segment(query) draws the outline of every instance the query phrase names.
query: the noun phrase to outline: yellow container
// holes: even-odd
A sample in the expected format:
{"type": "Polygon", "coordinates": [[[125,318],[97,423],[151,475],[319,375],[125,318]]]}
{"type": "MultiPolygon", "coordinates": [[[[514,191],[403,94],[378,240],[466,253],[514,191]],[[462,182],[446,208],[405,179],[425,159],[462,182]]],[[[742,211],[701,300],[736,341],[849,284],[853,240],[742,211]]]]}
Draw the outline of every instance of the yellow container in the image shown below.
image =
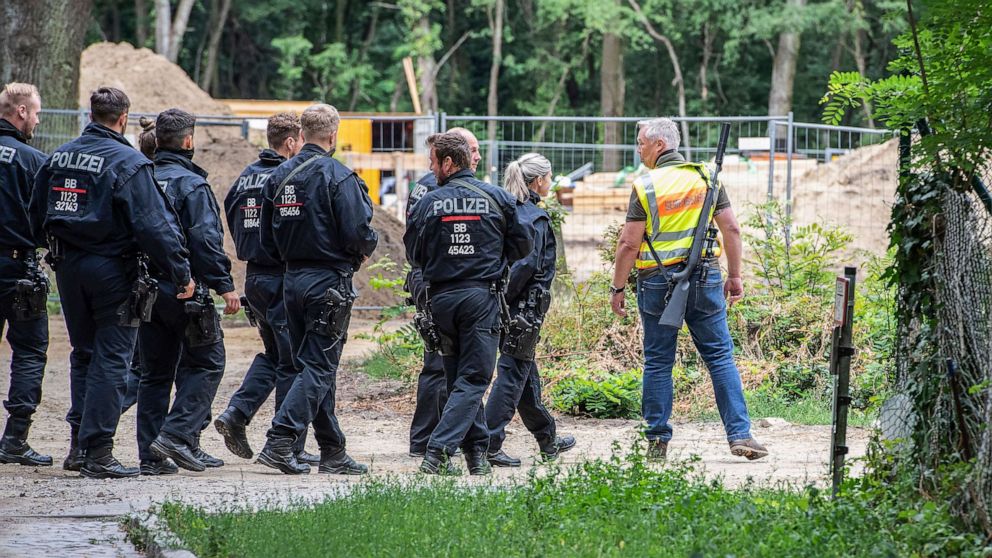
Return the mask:
{"type": "MultiPolygon", "coordinates": [[[[367,119],[341,119],[339,127],[337,141],[337,153],[342,154],[346,152],[357,153],[366,153],[372,155],[372,121],[367,119]]],[[[364,169],[360,166],[362,157],[358,156],[354,170],[363,179],[367,186],[371,200],[378,205],[380,198],[381,170],[364,169]]]]}

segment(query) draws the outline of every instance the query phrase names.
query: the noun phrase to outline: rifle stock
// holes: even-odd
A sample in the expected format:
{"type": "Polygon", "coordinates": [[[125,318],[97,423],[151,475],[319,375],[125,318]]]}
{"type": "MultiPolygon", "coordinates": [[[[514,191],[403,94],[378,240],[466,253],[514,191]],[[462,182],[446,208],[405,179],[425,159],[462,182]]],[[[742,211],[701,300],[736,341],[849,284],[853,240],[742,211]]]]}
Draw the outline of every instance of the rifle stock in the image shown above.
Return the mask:
{"type": "Polygon", "coordinates": [[[730,132],[730,123],[723,123],[721,129],[715,160],[715,170],[710,179],[710,185],[700,213],[700,218],[693,235],[693,241],[686,267],[673,275],[670,282],[671,288],[668,302],[662,314],[659,324],[666,327],[681,328],[685,315],[692,276],[700,261],[707,229],[711,226],[710,221],[707,217],[716,200],[718,180],[730,132]]]}

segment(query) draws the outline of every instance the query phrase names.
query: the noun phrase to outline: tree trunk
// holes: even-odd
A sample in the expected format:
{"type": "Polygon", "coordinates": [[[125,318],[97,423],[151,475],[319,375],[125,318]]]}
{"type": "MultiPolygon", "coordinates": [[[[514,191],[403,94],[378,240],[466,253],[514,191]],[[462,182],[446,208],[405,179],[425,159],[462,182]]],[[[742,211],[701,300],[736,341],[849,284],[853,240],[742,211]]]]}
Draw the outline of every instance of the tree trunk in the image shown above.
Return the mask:
{"type": "Polygon", "coordinates": [[[703,46],[699,77],[700,83],[700,97],[704,105],[707,101],[709,92],[708,87],[708,78],[707,76],[710,59],[712,55],[712,49],[715,33],[711,32],[710,26],[709,22],[705,22],[703,28],[703,46]]]}
{"type": "MultiPolygon", "coordinates": [[[[796,69],[800,47],[801,35],[800,30],[785,30],[779,36],[778,46],[775,51],[771,81],[771,88],[769,96],[769,116],[785,116],[792,110],[792,102],[796,69]]],[[[806,4],[806,0],[788,0],[789,4],[801,10],[806,4]]]]}
{"type": "MultiPolygon", "coordinates": [[[[492,54],[487,105],[487,116],[494,117],[498,115],[498,82],[502,60],[503,17],[504,7],[504,0],[495,0],[495,4],[490,15],[490,27],[492,31],[492,54]]],[[[497,124],[496,120],[489,120],[487,134],[488,144],[489,166],[488,173],[499,167],[500,163],[497,159],[499,150],[493,148],[496,144],[497,124]]]]}
{"type": "MultiPolygon", "coordinates": [[[[615,117],[624,115],[625,85],[623,63],[623,38],[616,33],[608,32],[603,34],[601,64],[601,112],[604,117],[615,117]]],[[[605,149],[603,153],[603,166],[602,171],[615,171],[620,169],[622,165],[622,153],[614,149],[605,149]]],[[[618,144],[624,140],[620,137],[622,126],[617,122],[605,122],[603,140],[605,144],[618,144]]]]}
{"type": "MultiPolygon", "coordinates": [[[[432,54],[424,54],[418,55],[417,60],[418,72],[420,80],[420,91],[421,107],[424,112],[432,112],[436,113],[438,110],[438,103],[436,85],[436,62],[432,54]]],[[[420,19],[417,24],[424,36],[429,36],[431,27],[429,18],[426,12],[420,19]]]]}
{"type": "Polygon", "coordinates": [[[345,43],[344,30],[348,4],[347,0],[336,0],[335,5],[335,25],[334,42],[341,43],[345,43]]]}
{"type": "Polygon", "coordinates": [[[39,89],[45,108],[74,109],[78,107],[79,93],[78,89],[80,60],[86,32],[91,15],[92,0],[34,0],[5,2],[0,19],[0,84],[14,81],[34,83],[39,89]]]}
{"type": "Polygon", "coordinates": [[[169,0],[155,0],[156,12],[155,35],[155,52],[166,57],[169,51],[169,43],[171,36],[171,5],[169,0]]]}
{"type": "Polygon", "coordinates": [[[171,30],[167,57],[171,62],[176,63],[180,53],[190,14],[196,0],[180,0],[176,10],[171,30]]]}
{"type": "Polygon", "coordinates": [[[147,40],[147,22],[148,14],[146,0],[134,0],[135,20],[135,28],[136,46],[139,48],[144,47],[147,40]]]}
{"type": "Polygon", "coordinates": [[[206,61],[200,84],[201,89],[209,93],[217,93],[210,90],[215,88],[216,66],[220,43],[231,5],[231,0],[215,0],[220,2],[219,12],[213,22],[213,26],[210,31],[210,36],[207,48],[206,61]]]}
{"type": "MultiPolygon", "coordinates": [[[[379,11],[379,6],[372,6],[371,20],[357,60],[358,65],[366,61],[369,49],[376,35],[379,11]]],[[[354,112],[357,105],[360,93],[361,93],[359,80],[355,80],[352,85],[351,90],[351,97],[348,110],[354,112]]]]}

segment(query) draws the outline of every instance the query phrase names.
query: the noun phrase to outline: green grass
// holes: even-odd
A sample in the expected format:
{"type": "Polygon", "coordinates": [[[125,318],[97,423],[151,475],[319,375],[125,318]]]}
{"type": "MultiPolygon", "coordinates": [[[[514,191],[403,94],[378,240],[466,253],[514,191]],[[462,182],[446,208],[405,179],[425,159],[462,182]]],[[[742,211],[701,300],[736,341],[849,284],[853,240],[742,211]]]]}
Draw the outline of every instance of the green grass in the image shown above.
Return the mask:
{"type": "Polygon", "coordinates": [[[200,558],[291,556],[469,556],[477,557],[692,556],[981,556],[980,537],[958,531],[942,504],[915,502],[900,504],[853,488],[836,502],[817,489],[794,490],[747,487],[733,491],[699,476],[687,466],[648,467],[638,452],[626,458],[583,463],[567,471],[541,472],[514,486],[466,485],[451,481],[420,478],[369,480],[354,486],[349,495],[288,511],[206,510],[175,503],[162,504],[159,512],[171,530],[200,558]]]}
{"type": "MultiPolygon", "coordinates": [[[[812,396],[794,400],[777,397],[764,391],[744,392],[748,410],[752,422],[758,419],[773,417],[781,418],[792,424],[805,425],[832,425],[832,402],[812,396]]],[[[871,426],[875,419],[875,414],[850,408],[848,416],[848,426],[866,428],[871,426]]],[[[714,405],[688,418],[694,421],[720,421],[718,410],[714,405]]]]}

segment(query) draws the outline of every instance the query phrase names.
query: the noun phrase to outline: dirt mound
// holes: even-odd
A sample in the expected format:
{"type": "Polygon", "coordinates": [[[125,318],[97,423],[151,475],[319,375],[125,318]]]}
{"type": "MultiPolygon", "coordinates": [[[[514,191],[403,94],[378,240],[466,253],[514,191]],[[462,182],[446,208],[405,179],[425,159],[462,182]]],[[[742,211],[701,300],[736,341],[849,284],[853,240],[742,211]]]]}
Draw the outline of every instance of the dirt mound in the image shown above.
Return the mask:
{"type": "Polygon", "coordinates": [[[884,254],[889,242],[886,229],[898,183],[898,140],[893,139],[884,143],[859,148],[831,162],[819,165],[797,176],[793,188],[793,220],[798,225],[817,223],[842,226],[854,235],[853,250],[862,249],[877,254],[884,254]]]}
{"type": "Polygon", "coordinates": [[[171,107],[178,107],[198,115],[231,115],[231,110],[227,105],[215,100],[197,86],[179,66],[170,62],[164,57],[146,48],[137,49],[128,43],[94,43],[83,51],[81,58],[79,89],[79,102],[81,107],[89,107],[89,93],[101,86],[120,87],[131,100],[131,113],[156,113],[171,107]]]}

